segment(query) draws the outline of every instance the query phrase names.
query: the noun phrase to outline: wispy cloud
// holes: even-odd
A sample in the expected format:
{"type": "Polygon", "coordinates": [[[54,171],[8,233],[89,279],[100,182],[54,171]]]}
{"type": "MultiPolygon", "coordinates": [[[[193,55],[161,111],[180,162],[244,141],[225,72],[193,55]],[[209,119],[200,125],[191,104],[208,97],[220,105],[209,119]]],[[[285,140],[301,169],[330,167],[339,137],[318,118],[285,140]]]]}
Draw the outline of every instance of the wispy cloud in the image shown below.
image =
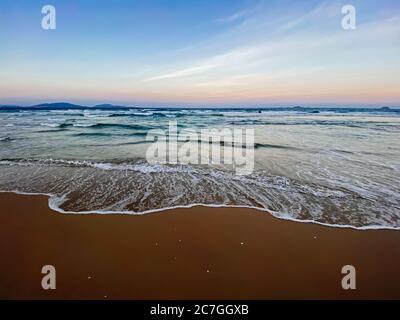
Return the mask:
{"type": "Polygon", "coordinates": [[[197,61],[191,62],[192,66],[177,70],[167,73],[151,77],[144,80],[145,81],[151,81],[167,79],[180,78],[187,77],[195,75],[203,74],[215,69],[234,64],[239,64],[249,58],[259,53],[259,48],[255,47],[247,47],[234,50],[221,54],[210,57],[197,61]]]}
{"type": "Polygon", "coordinates": [[[238,20],[245,17],[247,15],[251,12],[249,9],[245,9],[247,10],[242,10],[235,13],[229,16],[216,19],[215,22],[222,23],[230,23],[238,20]]]}
{"type": "Polygon", "coordinates": [[[175,71],[170,73],[158,75],[144,80],[146,82],[158,80],[168,79],[175,78],[185,77],[203,73],[215,67],[215,65],[213,65],[201,64],[201,65],[189,68],[187,68],[175,71]]]}
{"type": "Polygon", "coordinates": [[[337,1],[323,2],[319,4],[312,10],[296,16],[291,19],[287,22],[281,25],[280,30],[284,31],[296,28],[306,23],[315,19],[318,19],[322,17],[326,19],[336,15],[337,17],[341,11],[341,7],[337,1]]]}

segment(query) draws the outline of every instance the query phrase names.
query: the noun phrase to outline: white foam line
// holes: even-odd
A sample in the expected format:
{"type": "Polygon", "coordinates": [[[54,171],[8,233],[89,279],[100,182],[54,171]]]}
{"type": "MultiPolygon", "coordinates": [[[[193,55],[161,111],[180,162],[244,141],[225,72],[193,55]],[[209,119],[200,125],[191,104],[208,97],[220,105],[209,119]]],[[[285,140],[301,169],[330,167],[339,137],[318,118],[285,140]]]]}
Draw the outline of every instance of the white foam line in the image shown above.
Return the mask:
{"type": "Polygon", "coordinates": [[[306,223],[315,224],[328,227],[357,230],[361,231],[374,230],[400,230],[400,227],[396,227],[373,225],[371,226],[357,227],[350,225],[329,224],[313,220],[305,220],[282,216],[279,216],[279,212],[274,211],[264,208],[241,205],[206,204],[198,203],[182,206],[176,206],[147,210],[139,212],[129,211],[116,211],[98,210],[74,212],[75,211],[66,211],[60,208],[56,203],[59,200],[63,198],[52,194],[44,193],[35,193],[23,192],[16,190],[6,191],[0,189],[0,193],[12,193],[22,195],[36,196],[39,195],[49,197],[48,202],[49,208],[62,214],[89,215],[87,214],[110,214],[115,215],[119,214],[130,215],[142,215],[162,212],[177,209],[189,209],[195,207],[224,208],[239,208],[252,209],[263,212],[267,212],[277,219],[285,220],[300,223],[306,223]]]}

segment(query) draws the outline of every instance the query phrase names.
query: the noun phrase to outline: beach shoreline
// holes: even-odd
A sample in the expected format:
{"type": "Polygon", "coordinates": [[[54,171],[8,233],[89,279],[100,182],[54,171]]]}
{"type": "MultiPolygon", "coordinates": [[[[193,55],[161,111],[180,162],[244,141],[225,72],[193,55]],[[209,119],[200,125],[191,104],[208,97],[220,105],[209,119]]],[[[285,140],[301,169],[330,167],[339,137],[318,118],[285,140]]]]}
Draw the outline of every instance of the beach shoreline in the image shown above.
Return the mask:
{"type": "Polygon", "coordinates": [[[398,247],[400,236],[399,230],[356,230],[283,220],[255,209],[198,206],[190,208],[170,209],[153,214],[135,215],[104,214],[78,215],[55,212],[48,207],[48,197],[41,195],[20,195],[12,193],[0,193],[0,253],[3,258],[0,269],[0,298],[5,299],[310,299],[400,299],[400,251],[398,247]],[[41,285],[41,268],[45,265],[52,265],[56,268],[57,290],[42,290],[41,285]],[[343,265],[354,265],[357,273],[357,290],[344,290],[341,286],[343,265]]]}

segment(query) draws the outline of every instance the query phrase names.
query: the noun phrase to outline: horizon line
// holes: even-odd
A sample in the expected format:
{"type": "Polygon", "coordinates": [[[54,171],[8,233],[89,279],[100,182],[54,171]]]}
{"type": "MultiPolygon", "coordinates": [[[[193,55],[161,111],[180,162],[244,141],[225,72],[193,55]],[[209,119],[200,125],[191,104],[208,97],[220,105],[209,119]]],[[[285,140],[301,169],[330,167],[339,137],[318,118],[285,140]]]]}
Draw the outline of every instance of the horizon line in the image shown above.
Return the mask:
{"type": "Polygon", "coordinates": [[[355,109],[400,109],[400,105],[384,104],[380,104],[346,103],[326,103],[304,104],[297,104],[279,103],[267,105],[256,105],[239,106],[235,105],[229,106],[207,105],[199,106],[179,105],[181,106],[176,105],[172,106],[167,103],[162,107],[162,103],[158,103],[157,106],[150,104],[146,105],[138,104],[131,105],[127,104],[103,103],[92,104],[94,105],[76,103],[64,101],[56,101],[54,102],[45,102],[34,104],[0,104],[0,108],[23,108],[44,107],[53,105],[63,105],[81,108],[121,108],[154,109],[160,108],[171,109],[294,109],[298,108],[305,109],[344,109],[348,108],[355,109]]]}

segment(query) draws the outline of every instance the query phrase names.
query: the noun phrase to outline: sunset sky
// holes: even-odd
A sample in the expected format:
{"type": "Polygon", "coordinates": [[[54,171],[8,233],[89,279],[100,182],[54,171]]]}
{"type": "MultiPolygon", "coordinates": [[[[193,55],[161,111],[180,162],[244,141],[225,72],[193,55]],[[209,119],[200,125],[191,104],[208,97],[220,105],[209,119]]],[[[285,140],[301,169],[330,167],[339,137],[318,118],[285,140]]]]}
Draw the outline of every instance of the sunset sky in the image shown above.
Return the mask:
{"type": "Polygon", "coordinates": [[[74,1],[28,1],[2,0],[0,4],[0,104],[32,104],[44,102],[63,101],[86,104],[107,103],[150,106],[257,106],[314,105],[400,106],[400,0],[297,1],[227,0],[74,1]],[[355,30],[343,30],[341,26],[341,7],[349,3],[357,9],[357,24],[355,30]],[[43,30],[41,26],[41,9],[47,3],[56,7],[57,30],[43,30]]]}

